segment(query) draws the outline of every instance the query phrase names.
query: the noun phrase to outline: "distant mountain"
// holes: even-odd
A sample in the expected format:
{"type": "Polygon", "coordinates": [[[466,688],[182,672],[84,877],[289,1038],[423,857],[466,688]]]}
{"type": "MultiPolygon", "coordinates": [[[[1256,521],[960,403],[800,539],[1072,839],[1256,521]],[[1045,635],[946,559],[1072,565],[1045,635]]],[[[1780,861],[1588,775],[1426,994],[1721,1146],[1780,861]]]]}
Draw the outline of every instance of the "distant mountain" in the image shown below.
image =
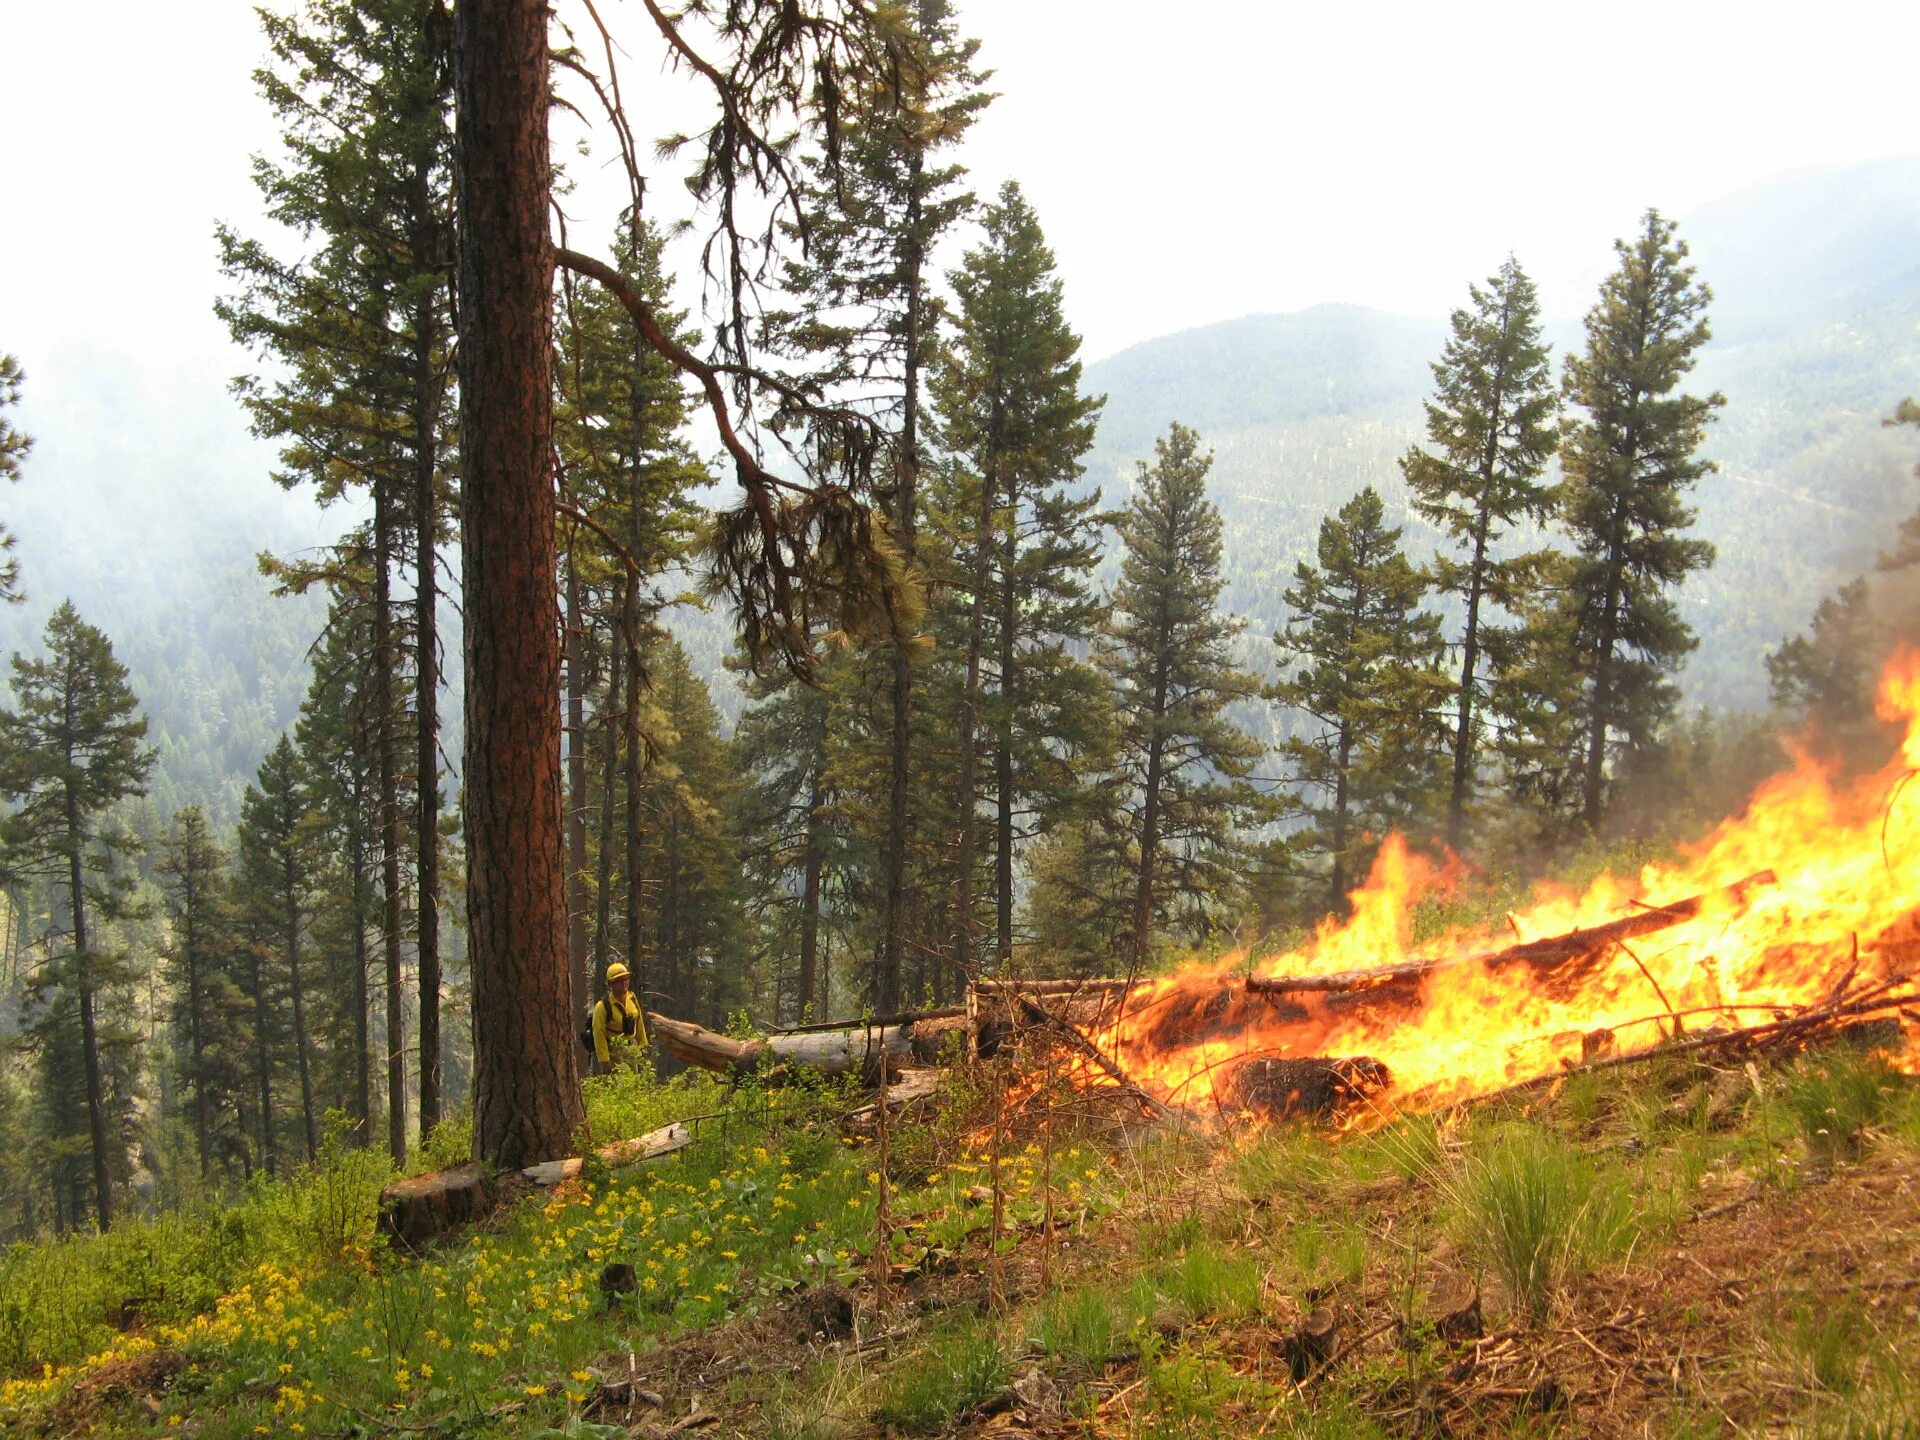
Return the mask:
{"type": "MultiPolygon", "coordinates": [[[[1920,444],[1879,424],[1904,395],[1920,393],[1920,157],[1781,182],[1680,220],[1703,279],[1715,288],[1714,333],[1689,386],[1728,397],[1706,449],[1723,467],[1698,487],[1699,532],[1719,545],[1719,563],[1687,584],[1682,603],[1703,639],[1683,678],[1690,704],[1753,706],[1765,701],[1764,652],[1806,625],[1815,603],[1840,580],[1869,565],[1895,523],[1920,503],[1911,472],[1920,444]]],[[[1271,658],[1264,640],[1286,619],[1282,594],[1326,515],[1366,483],[1378,488],[1423,555],[1436,539],[1408,514],[1397,459],[1423,437],[1423,405],[1446,332],[1445,321],[1323,305],[1297,314],[1252,316],[1148,341],[1087,367],[1086,388],[1109,396],[1088,472],[1121,504],[1135,467],[1174,419],[1197,428],[1215,449],[1214,492],[1226,523],[1227,605],[1251,619],[1251,657],[1271,658]]],[[[1545,327],[1558,355],[1580,339],[1579,317],[1551,317],[1545,327]]]]}

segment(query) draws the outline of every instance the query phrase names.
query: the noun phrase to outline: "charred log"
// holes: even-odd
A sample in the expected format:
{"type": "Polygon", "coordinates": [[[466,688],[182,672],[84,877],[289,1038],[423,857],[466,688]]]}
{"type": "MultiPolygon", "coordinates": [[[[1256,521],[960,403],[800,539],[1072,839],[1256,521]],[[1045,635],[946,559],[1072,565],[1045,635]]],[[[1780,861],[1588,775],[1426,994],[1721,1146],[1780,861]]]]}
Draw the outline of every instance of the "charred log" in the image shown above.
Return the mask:
{"type": "Polygon", "coordinates": [[[1249,1060],[1234,1071],[1228,1083],[1229,1105],[1269,1119],[1329,1119],[1385,1090],[1391,1078],[1385,1065],[1368,1057],[1341,1058],[1264,1058],[1249,1060]]]}

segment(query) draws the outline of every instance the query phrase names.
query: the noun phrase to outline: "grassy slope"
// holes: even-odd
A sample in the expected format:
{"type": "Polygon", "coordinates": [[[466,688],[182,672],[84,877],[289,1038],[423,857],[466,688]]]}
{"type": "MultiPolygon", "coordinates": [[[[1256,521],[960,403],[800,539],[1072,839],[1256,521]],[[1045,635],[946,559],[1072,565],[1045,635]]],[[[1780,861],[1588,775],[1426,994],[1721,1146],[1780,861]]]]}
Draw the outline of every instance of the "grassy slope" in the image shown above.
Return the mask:
{"type": "MultiPolygon", "coordinates": [[[[1920,1435],[1920,1392],[1906,1376],[1920,1331],[1920,1089],[1849,1053],[1747,1068],[1669,1062],[1576,1078],[1552,1092],[1338,1140],[1296,1130],[1228,1138],[1156,1134],[1009,1145],[1001,1171],[1008,1226],[997,1264],[986,1255],[988,1161],[965,1138],[981,1114],[950,1104],[940,1129],[895,1137],[891,1205],[897,1228],[887,1307],[879,1311],[863,1251],[875,1232],[876,1152],[840,1137],[835,1097],[723,1095],[706,1085],[601,1092],[599,1130],[641,1129],[672,1112],[731,1111],[678,1160],[525,1203],[493,1227],[413,1264],[369,1258],[355,1224],[343,1255],[298,1254],[321,1230],[287,1229],[206,1314],[142,1321],[91,1356],[0,1388],[0,1424],[11,1433],[252,1435],[258,1433],[521,1435],[657,1433],[708,1415],[715,1433],[827,1438],[884,1433],[1179,1435],[1920,1435]],[[1478,1281],[1486,1330],[1478,1340],[1441,1341],[1428,1298],[1456,1274],[1478,1281]],[[1302,1313],[1323,1304],[1338,1315],[1342,1352],[1295,1383],[1287,1343],[1302,1313]],[[612,1259],[635,1265],[640,1293],[609,1306],[596,1281],[612,1259]]],[[[71,1281],[123,1265],[128,1233],[52,1252],[71,1281]]],[[[16,1253],[0,1305],[29,1326],[49,1305],[16,1253]]]]}

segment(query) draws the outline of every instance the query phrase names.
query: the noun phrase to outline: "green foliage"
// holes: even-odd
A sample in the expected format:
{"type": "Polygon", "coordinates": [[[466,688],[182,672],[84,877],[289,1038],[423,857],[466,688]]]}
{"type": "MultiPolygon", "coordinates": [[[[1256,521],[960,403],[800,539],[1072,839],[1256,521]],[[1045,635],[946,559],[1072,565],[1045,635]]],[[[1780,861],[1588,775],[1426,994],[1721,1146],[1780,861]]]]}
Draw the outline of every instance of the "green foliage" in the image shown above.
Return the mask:
{"type": "Polygon", "coordinates": [[[1230,1253],[1215,1242],[1203,1241],[1190,1245],[1183,1254],[1156,1272],[1155,1283],[1163,1295],[1194,1320],[1232,1320],[1250,1315],[1259,1308],[1263,1270],[1257,1257],[1247,1253],[1230,1253]]]}
{"type": "Polygon", "coordinates": [[[1304,907],[1304,915],[1343,909],[1349,888],[1364,875],[1376,847],[1390,830],[1418,830],[1432,821],[1440,788],[1444,723],[1440,712],[1451,683],[1439,669],[1443,650],[1438,617],[1419,609],[1429,580],[1410,565],[1400,547],[1400,530],[1385,525],[1381,497],[1369,486],[1321,524],[1317,566],[1301,563],[1285,596],[1297,619],[1274,639],[1298,667],[1273,688],[1274,699],[1304,712],[1312,729],[1281,746],[1299,784],[1311,797],[1304,806],[1308,824],[1292,843],[1327,858],[1326,891],[1304,907]]]}
{"type": "Polygon", "coordinates": [[[1469,286],[1471,309],[1456,309],[1442,359],[1434,364],[1435,395],[1426,405],[1428,450],[1411,449],[1401,462],[1414,510],[1466,556],[1461,560],[1443,552],[1434,558],[1434,585],[1441,593],[1460,597],[1464,609],[1447,824],[1447,842],[1458,850],[1465,839],[1467,810],[1477,769],[1480,736],[1475,713],[1485,691],[1482,648],[1496,645],[1501,636],[1484,621],[1517,609],[1541,562],[1539,554],[1508,555],[1502,542],[1515,526],[1540,524],[1551,509],[1552,493],[1540,480],[1554,451],[1554,401],[1548,348],[1541,338],[1537,290],[1511,255],[1485,288],[1469,286]]]}
{"type": "Polygon", "coordinates": [[[1193,939],[1203,938],[1233,897],[1239,875],[1240,826],[1264,819],[1268,806],[1249,778],[1264,748],[1233,721],[1230,707],[1259,693],[1258,678],[1234,664],[1231,644],[1243,627],[1219,612],[1222,530],[1219,511],[1206,497],[1211,460],[1195,432],[1177,423],[1155,445],[1155,464],[1138,466],[1131,502],[1116,524],[1126,549],[1099,660],[1116,691],[1120,725],[1119,773],[1092,798],[1106,807],[1095,829],[1081,836],[1093,847],[1083,864],[1089,874],[1132,873],[1128,891],[1108,902],[1120,910],[1135,965],[1147,962],[1155,938],[1164,928],[1193,939]]]}
{"type": "Polygon", "coordinates": [[[1573,546],[1562,602],[1572,624],[1570,663],[1579,680],[1580,752],[1568,760],[1580,773],[1580,818],[1596,829],[1604,812],[1604,765],[1620,747],[1631,751],[1647,745],[1678,694],[1666,676],[1698,642],[1670,594],[1687,576],[1712,564],[1714,546],[1684,533],[1697,516],[1684,497],[1713,465],[1698,455],[1709,422],[1725,397],[1675,393],[1710,335],[1705,316],[1712,291],[1697,282],[1673,223],[1649,209],[1638,238],[1615,242],[1621,265],[1603,284],[1599,301],[1587,316],[1585,350],[1567,358],[1565,398],[1583,414],[1565,425],[1559,515],[1573,546]]]}
{"type": "Polygon", "coordinates": [[[1544,1317],[1556,1293],[1595,1262],[1621,1253],[1634,1235],[1632,1195],[1618,1177],[1605,1172],[1575,1145],[1537,1128],[1523,1125],[1505,1128],[1478,1142],[1448,1183],[1459,1238],[1478,1252],[1500,1276],[1513,1298],[1535,1321],[1544,1317]]]}
{"type": "MultiPolygon", "coordinates": [[[[0,481],[17,482],[22,474],[23,462],[32,447],[32,439],[13,426],[4,412],[19,403],[25,376],[16,358],[9,354],[0,353],[0,481]]],[[[0,600],[18,602],[24,598],[19,585],[19,562],[13,553],[16,541],[10,531],[0,524],[0,600]]]]}

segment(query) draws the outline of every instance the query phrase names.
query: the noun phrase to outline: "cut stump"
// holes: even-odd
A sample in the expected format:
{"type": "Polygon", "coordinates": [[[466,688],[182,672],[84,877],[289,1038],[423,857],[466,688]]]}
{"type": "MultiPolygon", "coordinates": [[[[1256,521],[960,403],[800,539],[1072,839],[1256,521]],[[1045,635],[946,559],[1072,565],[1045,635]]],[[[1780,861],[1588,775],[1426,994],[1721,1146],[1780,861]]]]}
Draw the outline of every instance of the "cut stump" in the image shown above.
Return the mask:
{"type": "Polygon", "coordinates": [[[416,1250],[437,1236],[480,1220],[490,1211],[494,1194],[481,1164],[472,1161],[451,1169],[411,1177],[390,1184],[380,1196],[379,1228],[404,1250],[416,1250]]]}

